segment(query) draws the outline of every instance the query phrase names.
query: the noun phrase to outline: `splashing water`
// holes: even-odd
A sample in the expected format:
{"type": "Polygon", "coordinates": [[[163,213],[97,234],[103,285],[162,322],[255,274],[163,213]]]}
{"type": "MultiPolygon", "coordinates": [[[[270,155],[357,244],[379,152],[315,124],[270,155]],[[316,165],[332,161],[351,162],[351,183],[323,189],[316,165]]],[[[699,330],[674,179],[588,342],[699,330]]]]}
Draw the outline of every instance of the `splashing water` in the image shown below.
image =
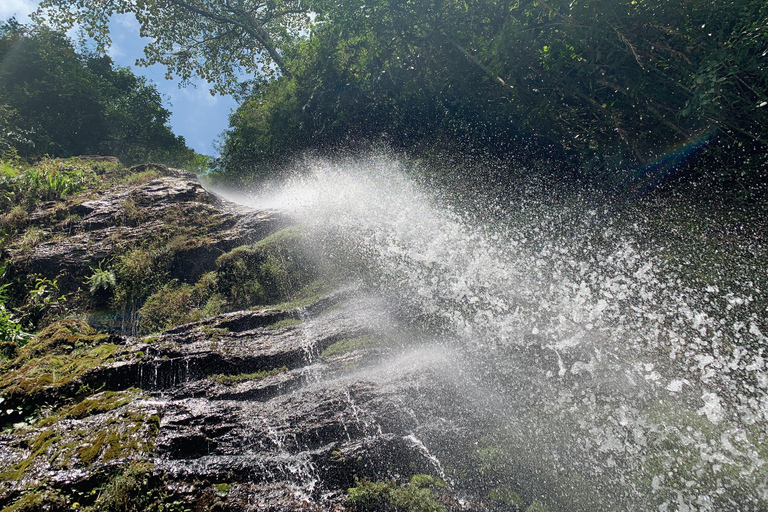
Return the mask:
{"type": "Polygon", "coordinates": [[[278,208],[302,224],[335,273],[362,274],[402,319],[427,328],[436,338],[450,340],[453,372],[484,425],[473,452],[497,497],[506,489],[523,487],[556,509],[687,510],[765,510],[768,506],[768,373],[765,358],[765,276],[691,279],[668,255],[676,249],[654,245],[642,223],[600,216],[601,206],[578,200],[558,205],[512,200],[502,207],[506,214],[484,224],[466,219],[480,219],[495,206],[476,198],[474,211],[458,210],[405,175],[399,164],[381,156],[340,163],[313,162],[308,173],[267,194],[239,201],[255,208],[278,208]]]}

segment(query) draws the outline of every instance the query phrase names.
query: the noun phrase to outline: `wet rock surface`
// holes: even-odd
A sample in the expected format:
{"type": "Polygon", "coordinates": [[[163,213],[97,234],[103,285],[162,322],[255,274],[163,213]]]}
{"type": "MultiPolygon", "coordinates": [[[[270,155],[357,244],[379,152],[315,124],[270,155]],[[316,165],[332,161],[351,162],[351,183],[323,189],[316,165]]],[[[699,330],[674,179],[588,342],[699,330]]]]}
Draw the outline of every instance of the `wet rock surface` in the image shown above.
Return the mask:
{"type": "MultiPolygon", "coordinates": [[[[28,215],[28,232],[4,246],[12,274],[29,281],[29,276],[44,276],[58,283],[58,293],[67,295],[71,309],[90,321],[70,318],[49,324],[25,345],[15,346],[0,369],[0,505],[2,512],[32,510],[355,510],[348,497],[349,488],[371,484],[375,498],[405,492],[413,475],[430,475],[424,484],[414,484],[405,496],[415,503],[428,500],[423,510],[470,510],[484,507],[461,502],[452,482],[457,470],[443,467],[452,457],[449,449],[437,458],[429,446],[466,446],[466,427],[441,418],[462,416],[467,411],[450,411],[460,390],[449,379],[458,369],[443,365],[444,346],[426,354],[389,313],[389,307],[359,284],[324,286],[293,305],[248,309],[197,317],[202,319],[141,338],[118,322],[96,324],[90,307],[111,305],[115,314],[121,305],[88,294],[87,276],[98,269],[119,269],[132,249],[165,254],[163,277],[180,291],[201,289],[197,278],[219,267],[218,277],[206,280],[211,298],[224,278],[247,294],[261,286],[237,265],[264,265],[258,277],[264,285],[285,274],[302,271],[288,248],[260,253],[247,247],[292,224],[291,219],[275,211],[253,211],[228,202],[207,191],[193,175],[161,166],[132,169],[134,173],[152,171],[149,179],[131,181],[49,203],[41,203],[28,215]],[[217,258],[227,253],[227,275],[217,258]]],[[[276,236],[276,247],[292,239],[276,236]]],[[[167,283],[152,281],[155,291],[167,283]]],[[[130,283],[117,283],[130,292],[130,283]]]]}
{"type": "MultiPolygon", "coordinates": [[[[363,350],[335,352],[327,348],[366,336],[380,338],[392,334],[393,324],[371,298],[361,298],[345,289],[304,307],[235,312],[179,327],[152,338],[121,338],[110,359],[78,376],[74,384],[65,389],[50,387],[48,402],[65,404],[25,430],[0,437],[0,504],[8,505],[18,500],[24,489],[47,484],[66,491],[95,485],[111,470],[137,460],[150,461],[154,476],[160,476],[177,499],[223,510],[341,510],[347,505],[347,490],[363,477],[372,481],[391,479],[406,480],[416,473],[446,478],[445,470],[420,439],[424,436],[449,436],[457,426],[424,417],[421,402],[429,393],[451,394],[451,387],[436,368],[386,364],[397,352],[388,342],[363,350]],[[66,399],[75,387],[101,390],[78,403],[66,399]],[[227,492],[213,492],[215,484],[227,492]]],[[[463,510],[448,487],[442,493],[443,506],[463,510]]]]}

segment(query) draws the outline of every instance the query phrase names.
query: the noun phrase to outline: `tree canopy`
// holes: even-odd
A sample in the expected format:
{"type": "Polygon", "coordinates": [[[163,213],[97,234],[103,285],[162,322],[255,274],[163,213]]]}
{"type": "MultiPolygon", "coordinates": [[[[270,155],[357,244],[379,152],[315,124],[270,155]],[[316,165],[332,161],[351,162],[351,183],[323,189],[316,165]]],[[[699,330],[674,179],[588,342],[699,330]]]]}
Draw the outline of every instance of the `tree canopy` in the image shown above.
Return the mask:
{"type": "Polygon", "coordinates": [[[59,19],[63,27],[78,23],[105,45],[108,41],[107,21],[112,13],[135,13],[143,35],[154,38],[146,50],[145,64],[160,62],[184,81],[196,74],[210,81],[219,92],[236,92],[243,72],[255,77],[223,140],[220,176],[266,171],[276,162],[307,149],[335,147],[361,138],[384,137],[389,143],[417,152],[443,146],[532,161],[556,161],[604,179],[612,168],[645,169],[679,146],[704,147],[710,165],[738,171],[729,179],[736,183],[765,180],[768,113],[768,4],[751,0],[670,2],[665,0],[393,0],[332,2],[327,0],[170,0],[114,1],[44,0],[39,18],[59,19]]]}
{"type": "Polygon", "coordinates": [[[290,75],[290,68],[283,59],[284,47],[291,44],[301,30],[307,28],[309,9],[299,0],[97,0],[86,2],[79,0],[43,0],[36,19],[48,22],[61,29],[68,29],[77,24],[96,40],[101,51],[110,44],[108,20],[115,14],[133,14],[139,22],[141,35],[152,39],[145,49],[145,58],[138,63],[145,65],[160,63],[167,67],[169,78],[177,77],[187,83],[194,75],[206,79],[218,92],[232,92],[237,90],[237,79],[240,74],[290,75]]]}
{"type": "Polygon", "coordinates": [[[222,171],[227,173],[311,147],[343,144],[346,140],[386,133],[388,141],[409,148],[434,148],[436,143],[533,160],[552,159],[599,173],[612,167],[645,168],[679,145],[707,139],[719,159],[738,157],[753,174],[763,168],[768,141],[764,128],[768,123],[768,5],[748,0],[717,2],[691,0],[683,4],[661,0],[528,0],[388,0],[370,3],[349,1],[324,10],[310,37],[285,52],[294,73],[275,82],[260,83],[232,117],[230,130],[224,141],[222,171]]]}
{"type": "Polygon", "coordinates": [[[163,107],[162,98],[154,86],[125,68],[115,67],[109,57],[75,51],[72,43],[63,33],[43,28],[28,29],[12,20],[0,26],[0,126],[4,127],[0,139],[4,152],[12,150],[25,159],[33,160],[46,155],[63,157],[86,154],[108,154],[117,156],[127,163],[152,160],[180,165],[194,159],[194,151],[186,147],[184,139],[173,134],[167,123],[171,113],[163,107]]]}

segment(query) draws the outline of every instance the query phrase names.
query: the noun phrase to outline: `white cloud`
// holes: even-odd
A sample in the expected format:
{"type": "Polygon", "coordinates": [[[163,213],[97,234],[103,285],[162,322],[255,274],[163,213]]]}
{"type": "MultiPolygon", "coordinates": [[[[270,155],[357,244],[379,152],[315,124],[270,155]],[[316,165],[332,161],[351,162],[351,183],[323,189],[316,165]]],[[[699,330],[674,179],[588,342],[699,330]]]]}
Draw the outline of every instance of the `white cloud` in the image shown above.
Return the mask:
{"type": "Polygon", "coordinates": [[[112,59],[116,61],[120,60],[126,56],[125,52],[120,45],[113,40],[110,46],[106,52],[112,59]]]}
{"type": "Polygon", "coordinates": [[[15,16],[18,21],[25,23],[28,21],[27,16],[36,10],[37,6],[37,0],[2,0],[0,3],[0,19],[5,20],[13,16],[15,16]]]}

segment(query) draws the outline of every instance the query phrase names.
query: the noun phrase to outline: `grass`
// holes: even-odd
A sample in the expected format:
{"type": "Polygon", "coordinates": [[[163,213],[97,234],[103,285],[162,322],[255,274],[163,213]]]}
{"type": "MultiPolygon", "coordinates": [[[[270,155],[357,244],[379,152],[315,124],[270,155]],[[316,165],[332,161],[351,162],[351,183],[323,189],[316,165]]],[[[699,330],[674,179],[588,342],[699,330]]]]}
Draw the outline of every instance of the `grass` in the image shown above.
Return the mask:
{"type": "Polygon", "coordinates": [[[268,324],[267,328],[275,329],[279,329],[289,327],[300,325],[304,322],[299,319],[291,318],[287,318],[282,320],[269,325],[268,324]]]}
{"type": "Polygon", "coordinates": [[[208,378],[225,385],[235,385],[241,382],[257,380],[262,380],[266,378],[280,374],[288,371],[288,367],[282,366],[284,367],[277,368],[270,370],[264,370],[251,373],[246,373],[234,375],[230,375],[218,374],[209,376],[208,378]]]}
{"type": "Polygon", "coordinates": [[[320,355],[320,359],[327,359],[339,355],[351,352],[375,347],[382,343],[380,339],[371,335],[366,335],[358,337],[345,339],[340,340],[326,348],[320,355]]]}

